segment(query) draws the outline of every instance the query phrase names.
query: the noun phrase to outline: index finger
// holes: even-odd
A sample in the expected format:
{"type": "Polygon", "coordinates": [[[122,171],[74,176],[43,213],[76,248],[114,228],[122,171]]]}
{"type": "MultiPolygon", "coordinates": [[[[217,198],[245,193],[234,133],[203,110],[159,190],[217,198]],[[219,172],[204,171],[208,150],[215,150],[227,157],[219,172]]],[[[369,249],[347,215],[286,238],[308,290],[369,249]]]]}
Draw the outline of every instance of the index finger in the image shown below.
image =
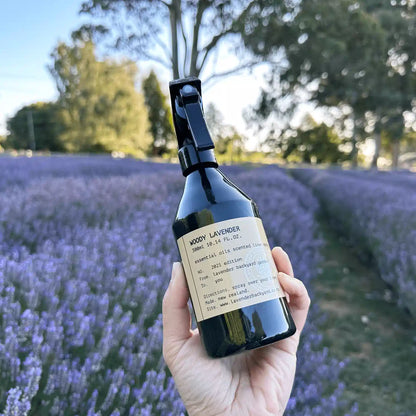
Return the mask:
{"type": "Polygon", "coordinates": [[[272,251],[272,254],[276,264],[276,266],[279,272],[282,272],[294,278],[294,274],[291,262],[290,261],[288,254],[280,247],[274,247],[272,251]]]}
{"type": "Polygon", "coordinates": [[[288,256],[280,247],[272,249],[272,254],[277,268],[279,272],[279,282],[288,296],[289,308],[298,330],[298,335],[302,330],[306,320],[310,304],[310,299],[306,288],[301,280],[294,278],[292,265],[288,256]]]}

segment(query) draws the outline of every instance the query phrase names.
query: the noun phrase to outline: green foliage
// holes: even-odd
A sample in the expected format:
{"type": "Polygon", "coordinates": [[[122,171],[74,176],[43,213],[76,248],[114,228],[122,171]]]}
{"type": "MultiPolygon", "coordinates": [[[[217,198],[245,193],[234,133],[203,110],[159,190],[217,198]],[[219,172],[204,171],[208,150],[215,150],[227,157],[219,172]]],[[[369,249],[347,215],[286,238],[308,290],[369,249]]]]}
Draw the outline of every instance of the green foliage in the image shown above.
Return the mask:
{"type": "Polygon", "coordinates": [[[4,147],[6,139],[6,137],[4,136],[0,136],[0,153],[3,153],[4,151],[4,147]]]}
{"type": "Polygon", "coordinates": [[[365,140],[370,134],[378,135],[385,125],[397,124],[397,114],[403,124],[402,112],[410,109],[416,82],[416,73],[414,65],[416,61],[416,17],[414,7],[403,2],[382,2],[374,0],[341,0],[334,2],[325,2],[321,0],[304,0],[300,3],[284,4],[275,0],[266,0],[264,13],[252,16],[254,29],[244,37],[245,43],[255,54],[266,57],[282,54],[285,58],[284,65],[275,66],[270,77],[270,87],[264,91],[256,109],[256,114],[264,119],[270,116],[282,117],[282,112],[288,113],[284,105],[296,106],[297,101],[311,100],[322,106],[347,106],[351,109],[350,121],[355,125],[352,140],[354,157],[356,140],[365,140]],[[285,14],[273,12],[280,7],[285,7],[285,14]],[[368,121],[372,123],[373,129],[366,129],[368,121]]]}
{"type": "Polygon", "coordinates": [[[407,150],[415,152],[416,150],[416,132],[414,131],[408,131],[410,132],[406,132],[403,137],[404,145],[405,145],[407,150]]]}
{"type": "Polygon", "coordinates": [[[294,157],[303,162],[312,163],[329,163],[333,164],[342,162],[349,158],[347,154],[339,150],[339,147],[342,142],[338,135],[329,127],[324,123],[307,130],[298,129],[292,137],[290,135],[284,146],[283,158],[290,160],[294,157]]]}
{"type": "Polygon", "coordinates": [[[234,163],[243,161],[245,152],[244,148],[244,144],[245,138],[239,134],[237,130],[233,129],[232,130],[229,135],[222,137],[218,138],[215,145],[217,158],[220,163],[226,162],[230,163],[234,163]]]}
{"type": "Polygon", "coordinates": [[[387,45],[384,32],[379,22],[372,16],[366,13],[359,7],[358,3],[348,0],[327,3],[317,0],[310,0],[302,3],[302,8],[290,26],[290,31],[297,40],[291,47],[287,48],[287,56],[292,65],[282,74],[282,79],[288,88],[292,88],[296,85],[305,86],[313,81],[317,82],[317,86],[312,91],[312,98],[324,105],[337,105],[341,102],[348,104],[359,114],[375,105],[375,94],[384,94],[384,89],[375,89],[379,73],[383,71],[387,54],[387,45]]]}
{"type": "Polygon", "coordinates": [[[59,137],[60,129],[59,112],[56,103],[44,102],[40,102],[20,108],[16,114],[7,121],[7,127],[10,132],[4,144],[5,148],[57,151],[64,151],[64,146],[59,137]]]}
{"type": "Polygon", "coordinates": [[[302,125],[296,130],[288,130],[276,140],[268,140],[269,146],[274,147],[280,152],[285,160],[296,162],[313,163],[327,163],[334,164],[343,162],[348,159],[348,154],[340,150],[340,146],[343,144],[343,140],[337,135],[333,128],[329,127],[325,123],[317,124],[311,116],[306,116],[303,121],[302,125]]]}
{"type": "MultiPolygon", "coordinates": [[[[260,36],[265,44],[265,52],[269,54],[282,47],[289,64],[283,68],[275,68],[273,84],[265,93],[259,109],[264,117],[274,111],[277,98],[304,90],[311,100],[317,101],[320,105],[333,106],[342,103],[350,105],[360,114],[369,109],[369,94],[382,91],[374,89],[376,71],[379,71],[387,52],[383,31],[379,22],[354,5],[359,5],[351,0],[343,0],[335,2],[324,2],[320,0],[304,0],[298,10],[293,9],[289,12],[293,18],[284,20],[271,16],[269,26],[274,29],[270,36],[262,38],[264,31],[260,31],[256,37],[248,37],[245,44],[260,53],[257,46],[260,36]]],[[[265,30],[269,33],[271,29],[266,26],[265,30]]]]}
{"type": "Polygon", "coordinates": [[[224,123],[223,116],[216,106],[212,103],[207,105],[205,112],[205,118],[211,135],[215,144],[215,150],[217,158],[220,163],[228,162],[229,163],[241,162],[245,153],[244,144],[246,138],[238,132],[235,128],[224,123]]]}
{"type": "Polygon", "coordinates": [[[58,107],[63,126],[61,136],[67,150],[71,151],[102,152],[120,151],[132,155],[141,156],[146,153],[152,141],[151,135],[147,132],[149,128],[147,110],[144,104],[143,96],[136,91],[135,86],[138,69],[133,61],[125,60],[118,62],[110,59],[98,60],[95,53],[95,47],[92,41],[87,38],[74,36],[73,46],[60,42],[52,53],[53,63],[50,67],[50,71],[55,79],[59,94],[58,107]]]}
{"type": "Polygon", "coordinates": [[[163,93],[156,75],[152,70],[149,75],[142,81],[142,88],[145,102],[148,112],[148,116],[150,124],[150,132],[153,138],[153,141],[150,148],[150,154],[156,156],[161,156],[168,151],[169,147],[173,144],[175,138],[173,128],[172,116],[170,108],[167,102],[167,98],[163,93]]]}

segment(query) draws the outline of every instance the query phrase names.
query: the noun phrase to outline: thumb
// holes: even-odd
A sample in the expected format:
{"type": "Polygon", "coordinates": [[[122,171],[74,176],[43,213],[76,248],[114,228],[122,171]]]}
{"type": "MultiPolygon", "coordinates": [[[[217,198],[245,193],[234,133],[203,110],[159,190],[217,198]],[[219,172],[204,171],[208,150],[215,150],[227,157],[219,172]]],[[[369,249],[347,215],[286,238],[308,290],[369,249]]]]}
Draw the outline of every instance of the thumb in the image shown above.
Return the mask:
{"type": "Polygon", "coordinates": [[[162,305],[163,321],[163,354],[166,362],[168,363],[174,360],[180,349],[186,340],[192,336],[191,329],[191,317],[187,303],[189,298],[189,292],[181,263],[176,262],[173,264],[171,280],[164,296],[162,305]]]}

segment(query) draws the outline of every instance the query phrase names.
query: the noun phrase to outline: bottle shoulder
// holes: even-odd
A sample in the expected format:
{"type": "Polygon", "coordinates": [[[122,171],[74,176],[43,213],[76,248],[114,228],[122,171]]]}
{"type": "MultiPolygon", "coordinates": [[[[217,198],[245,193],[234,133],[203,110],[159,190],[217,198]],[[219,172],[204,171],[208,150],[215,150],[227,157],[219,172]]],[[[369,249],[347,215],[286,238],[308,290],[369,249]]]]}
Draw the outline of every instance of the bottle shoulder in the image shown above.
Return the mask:
{"type": "Polygon", "coordinates": [[[234,184],[221,172],[215,169],[206,169],[201,172],[194,172],[187,177],[183,194],[179,204],[174,224],[174,231],[177,236],[209,224],[240,217],[259,217],[257,207],[253,200],[234,184]]]}
{"type": "Polygon", "coordinates": [[[253,204],[252,199],[233,183],[220,171],[214,168],[210,168],[192,172],[186,179],[184,190],[179,206],[179,210],[197,210],[206,209],[219,204],[232,203],[253,204]]]}

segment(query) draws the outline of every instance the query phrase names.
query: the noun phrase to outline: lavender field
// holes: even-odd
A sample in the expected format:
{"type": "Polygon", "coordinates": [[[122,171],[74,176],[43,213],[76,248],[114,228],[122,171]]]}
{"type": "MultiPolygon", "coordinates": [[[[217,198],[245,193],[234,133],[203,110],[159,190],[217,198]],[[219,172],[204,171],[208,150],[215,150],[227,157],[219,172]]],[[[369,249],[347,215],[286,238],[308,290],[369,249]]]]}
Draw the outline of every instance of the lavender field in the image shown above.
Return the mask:
{"type": "Polygon", "coordinates": [[[322,206],[332,225],[349,239],[356,249],[360,251],[363,256],[369,257],[375,263],[378,272],[382,279],[392,287],[399,295],[399,303],[406,308],[416,317],[416,193],[416,175],[411,173],[386,173],[352,172],[336,170],[318,170],[307,169],[294,171],[294,176],[313,189],[321,202],[322,206]]]}
{"type": "MultiPolygon", "coordinates": [[[[1,415],[183,415],[185,411],[162,359],[161,302],[169,277],[172,263],[178,256],[170,226],[184,183],[178,166],[98,157],[68,157],[0,159],[2,174],[0,182],[0,393],[1,415]]],[[[271,244],[283,246],[291,256],[296,275],[301,277],[310,289],[319,264],[321,241],[314,216],[319,205],[311,191],[276,168],[243,169],[239,167],[226,171],[258,204],[271,244]]],[[[286,414],[301,416],[347,414],[351,403],[344,403],[341,397],[344,387],[339,378],[345,360],[334,360],[321,344],[321,336],[317,324],[322,314],[314,303],[299,354],[298,374],[286,414]]]]}

